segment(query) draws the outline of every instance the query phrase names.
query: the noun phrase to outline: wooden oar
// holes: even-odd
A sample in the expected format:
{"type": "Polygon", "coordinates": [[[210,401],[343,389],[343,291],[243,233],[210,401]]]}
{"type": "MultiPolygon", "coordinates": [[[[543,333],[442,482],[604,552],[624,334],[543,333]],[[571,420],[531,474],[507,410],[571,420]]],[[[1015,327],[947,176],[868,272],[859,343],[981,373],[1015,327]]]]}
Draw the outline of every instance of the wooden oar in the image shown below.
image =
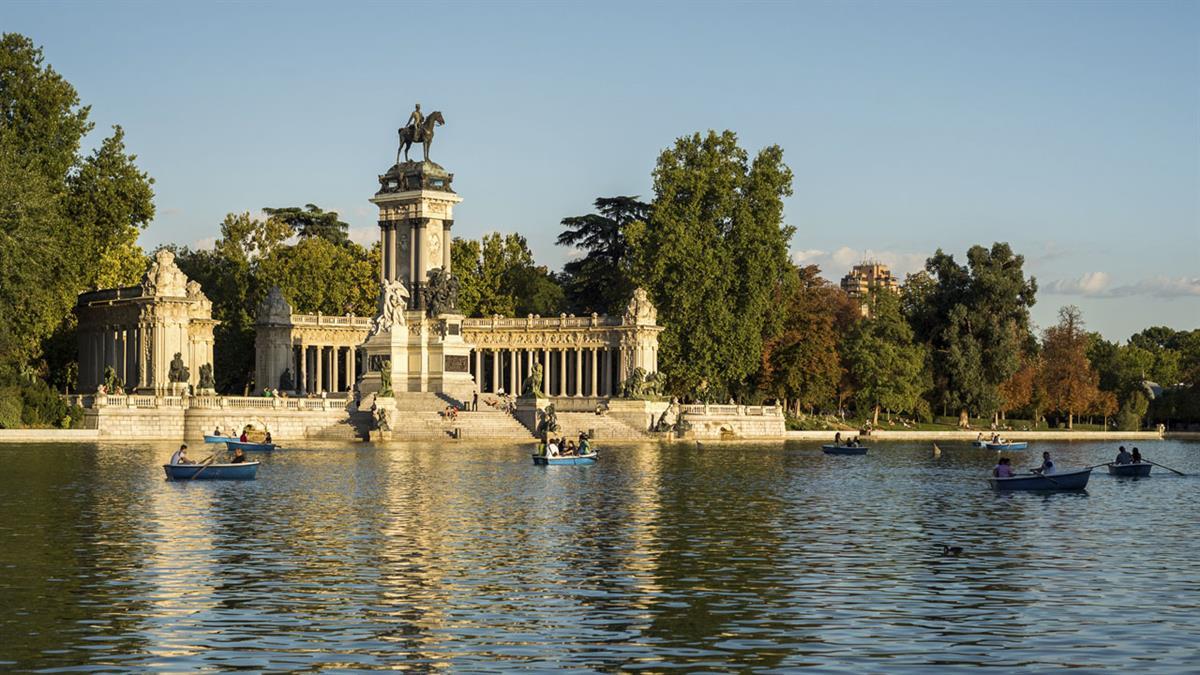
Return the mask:
{"type": "Polygon", "coordinates": [[[206,468],[212,464],[211,460],[215,457],[215,453],[209,456],[202,461],[203,466],[190,477],[189,480],[193,480],[206,468]]]}
{"type": "Polygon", "coordinates": [[[1141,460],[1143,461],[1168,470],[1180,476],[1185,476],[1189,475],[1179,471],[1154,462],[1144,458],[1141,460]]]}

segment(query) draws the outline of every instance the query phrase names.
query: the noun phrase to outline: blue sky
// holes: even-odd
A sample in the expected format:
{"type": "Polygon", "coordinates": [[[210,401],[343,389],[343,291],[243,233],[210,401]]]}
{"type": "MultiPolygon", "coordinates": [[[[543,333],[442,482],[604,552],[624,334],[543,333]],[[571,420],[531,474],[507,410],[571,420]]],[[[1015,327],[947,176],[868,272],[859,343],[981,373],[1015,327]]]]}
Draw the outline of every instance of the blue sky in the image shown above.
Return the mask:
{"type": "Polygon", "coordinates": [[[1079,304],[1090,327],[1118,340],[1148,325],[1200,328],[1200,2],[927,3],[528,3],[343,4],[9,3],[0,6],[0,29],[30,35],[90,106],[99,134],[119,122],[141,166],[156,178],[158,216],[142,237],[142,245],[211,243],[224,213],[311,202],[340,211],[361,242],[374,238],[374,209],[367,201],[395,154],[395,134],[416,101],[446,116],[432,158],[456,173],[455,187],[466,200],[456,209],[456,235],[476,238],[487,231],[522,232],[540,262],[558,268],[572,253],[554,245],[562,217],[586,213],[596,196],[650,193],[650,176],[657,154],[678,136],[708,129],[733,129],[749,150],[781,144],[796,181],[784,217],[798,229],[792,244],[794,260],[817,263],[834,280],[862,257],[879,258],[904,274],[940,246],[961,259],[971,244],[1010,241],[1041,286],[1033,318],[1049,326],[1062,304],[1079,304]]]}

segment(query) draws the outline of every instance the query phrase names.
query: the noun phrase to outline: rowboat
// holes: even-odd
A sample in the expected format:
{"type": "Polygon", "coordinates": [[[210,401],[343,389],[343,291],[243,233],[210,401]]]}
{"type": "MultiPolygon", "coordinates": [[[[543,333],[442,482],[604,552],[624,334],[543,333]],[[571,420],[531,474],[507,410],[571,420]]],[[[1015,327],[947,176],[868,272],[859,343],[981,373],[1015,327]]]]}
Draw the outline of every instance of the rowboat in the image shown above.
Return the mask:
{"type": "Polygon", "coordinates": [[[987,480],[993,489],[1000,490],[1060,491],[1069,490],[1085,490],[1092,468],[1078,470],[1056,473],[1050,475],[1032,474],[1024,474],[1007,478],[992,477],[987,480]]]}
{"type": "Polygon", "coordinates": [[[1020,450],[1028,448],[1028,442],[1011,442],[993,443],[989,442],[985,444],[988,449],[999,450],[1001,451],[1006,450],[1020,450]]]}
{"type": "Polygon", "coordinates": [[[263,443],[243,442],[236,440],[226,441],[227,448],[231,451],[241,448],[244,452],[255,452],[253,451],[266,452],[272,451],[280,447],[273,443],[263,443]]]}
{"type": "Polygon", "coordinates": [[[1135,477],[1145,477],[1150,475],[1153,464],[1143,462],[1141,463],[1131,463],[1121,464],[1111,463],[1107,465],[1109,473],[1114,476],[1135,477]]]}
{"type": "Polygon", "coordinates": [[[168,480],[221,480],[254,480],[260,462],[249,462],[229,464],[164,464],[163,467],[168,480]]]}
{"type": "Polygon", "coordinates": [[[536,465],[584,465],[597,463],[597,453],[592,452],[585,455],[548,457],[540,454],[532,454],[533,463],[536,465]]]}
{"type": "Polygon", "coordinates": [[[971,442],[971,446],[977,448],[986,448],[989,442],[985,440],[976,440],[971,442]]]}
{"type": "Polygon", "coordinates": [[[236,442],[240,439],[233,437],[213,435],[206,435],[204,437],[204,443],[219,443],[236,442]]]}
{"type": "Polygon", "coordinates": [[[842,455],[865,455],[869,447],[860,446],[822,445],[822,449],[825,454],[842,455]]]}

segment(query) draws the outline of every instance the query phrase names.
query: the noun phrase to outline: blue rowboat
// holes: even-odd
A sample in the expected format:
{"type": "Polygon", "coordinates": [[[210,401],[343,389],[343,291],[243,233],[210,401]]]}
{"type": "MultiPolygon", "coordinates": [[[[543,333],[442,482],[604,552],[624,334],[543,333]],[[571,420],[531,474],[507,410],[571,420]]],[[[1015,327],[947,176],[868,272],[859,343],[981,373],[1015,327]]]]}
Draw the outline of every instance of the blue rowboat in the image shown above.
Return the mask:
{"type": "Polygon", "coordinates": [[[1151,472],[1152,464],[1143,462],[1144,463],[1131,463],[1121,464],[1111,463],[1107,465],[1109,474],[1116,476],[1131,477],[1144,477],[1149,476],[1151,472]]]}
{"type": "Polygon", "coordinates": [[[532,457],[534,465],[588,465],[596,463],[597,459],[597,453],[593,452],[585,455],[571,456],[547,457],[543,455],[533,454],[532,457]]]}
{"type": "Polygon", "coordinates": [[[992,477],[987,480],[992,488],[998,490],[1056,491],[1077,490],[1085,490],[1092,468],[1087,468],[1079,470],[1056,473],[1046,476],[1039,474],[1024,474],[1007,478],[992,477]]]}
{"type": "Polygon", "coordinates": [[[822,445],[822,449],[825,454],[840,455],[866,455],[869,447],[858,446],[822,445]]]}
{"type": "Polygon", "coordinates": [[[262,443],[242,442],[235,440],[230,441],[226,441],[227,448],[231,451],[241,448],[244,452],[269,452],[278,448],[277,444],[269,443],[262,443]]]}
{"type": "Polygon", "coordinates": [[[972,447],[981,448],[986,448],[988,444],[988,441],[982,440],[976,440],[971,442],[972,447]]]}
{"type": "Polygon", "coordinates": [[[204,437],[204,443],[218,443],[237,442],[239,439],[235,437],[219,436],[206,434],[204,437]]]}
{"type": "Polygon", "coordinates": [[[257,470],[260,463],[255,461],[232,464],[164,464],[163,466],[168,480],[233,480],[255,480],[257,470]]]}
{"type": "Polygon", "coordinates": [[[1007,450],[1020,450],[1028,448],[1028,442],[1013,442],[993,443],[989,442],[986,444],[986,448],[1000,451],[1007,450]]]}

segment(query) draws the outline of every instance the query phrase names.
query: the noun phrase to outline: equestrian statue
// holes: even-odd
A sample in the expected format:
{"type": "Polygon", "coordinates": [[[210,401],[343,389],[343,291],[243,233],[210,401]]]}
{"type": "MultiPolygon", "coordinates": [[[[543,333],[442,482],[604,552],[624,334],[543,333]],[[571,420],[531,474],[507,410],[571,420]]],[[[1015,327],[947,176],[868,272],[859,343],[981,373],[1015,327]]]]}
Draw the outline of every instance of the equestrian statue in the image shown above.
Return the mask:
{"type": "Polygon", "coordinates": [[[430,161],[430,146],[433,139],[435,126],[444,125],[444,119],[440,111],[435,111],[426,117],[421,113],[420,104],[416,104],[414,111],[411,113],[407,125],[399,129],[400,146],[398,150],[396,163],[399,164],[402,151],[406,163],[409,161],[408,153],[411,146],[415,143],[423,143],[423,157],[424,161],[430,161]]]}

